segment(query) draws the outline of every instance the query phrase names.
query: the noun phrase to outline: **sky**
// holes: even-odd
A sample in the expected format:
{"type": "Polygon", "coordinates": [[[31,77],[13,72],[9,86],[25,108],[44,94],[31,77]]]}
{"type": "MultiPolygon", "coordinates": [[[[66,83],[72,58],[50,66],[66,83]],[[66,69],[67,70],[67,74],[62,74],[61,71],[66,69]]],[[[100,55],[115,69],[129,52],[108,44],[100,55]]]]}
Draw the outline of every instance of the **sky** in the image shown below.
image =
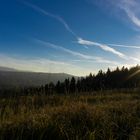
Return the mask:
{"type": "Polygon", "coordinates": [[[0,66],[18,69],[18,70],[38,72],[66,73],[78,76],[84,76],[90,73],[97,73],[101,69],[105,71],[108,67],[112,69],[119,67],[125,66],[127,67],[134,66],[140,63],[140,0],[0,0],[0,66]]]}

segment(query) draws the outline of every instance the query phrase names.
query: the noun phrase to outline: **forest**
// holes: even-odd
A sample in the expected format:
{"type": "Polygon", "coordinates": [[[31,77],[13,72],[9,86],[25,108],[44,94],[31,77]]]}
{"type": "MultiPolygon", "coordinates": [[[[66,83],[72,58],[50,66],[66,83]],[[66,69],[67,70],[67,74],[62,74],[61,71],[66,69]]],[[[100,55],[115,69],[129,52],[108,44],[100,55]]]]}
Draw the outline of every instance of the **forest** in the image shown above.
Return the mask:
{"type": "Polygon", "coordinates": [[[36,86],[21,88],[20,87],[5,89],[1,89],[1,96],[9,96],[9,92],[11,96],[12,95],[39,95],[43,94],[43,95],[62,94],[74,94],[74,93],[78,94],[87,93],[91,93],[95,91],[115,90],[132,91],[132,90],[139,91],[140,81],[140,66],[138,65],[136,65],[136,66],[128,68],[123,66],[122,68],[117,67],[116,69],[112,70],[111,70],[108,68],[106,72],[99,70],[97,74],[94,74],[90,73],[89,76],[83,77],[74,77],[65,79],[63,82],[58,81],[55,85],[53,82],[51,82],[49,83],[44,85],[38,86],[34,87],[36,86]]]}

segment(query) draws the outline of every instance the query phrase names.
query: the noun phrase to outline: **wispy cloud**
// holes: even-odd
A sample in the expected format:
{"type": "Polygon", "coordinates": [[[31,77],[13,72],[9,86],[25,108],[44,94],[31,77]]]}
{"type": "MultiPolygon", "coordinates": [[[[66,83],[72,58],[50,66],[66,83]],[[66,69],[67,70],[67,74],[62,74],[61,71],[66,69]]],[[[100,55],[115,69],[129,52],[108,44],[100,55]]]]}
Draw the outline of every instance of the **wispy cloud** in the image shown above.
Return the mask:
{"type": "Polygon", "coordinates": [[[30,7],[36,11],[41,13],[46,16],[50,17],[56,20],[62,24],[68,32],[69,32],[74,36],[77,38],[77,35],[76,34],[70,27],[67,23],[61,16],[53,14],[37,6],[26,1],[23,1],[24,4],[30,7]]]}
{"type": "MultiPolygon", "coordinates": [[[[82,45],[93,46],[97,46],[104,50],[112,53],[115,54],[121,58],[126,59],[124,60],[130,61],[131,60],[139,63],[140,61],[140,59],[139,59],[135,57],[128,56],[118,51],[113,48],[112,48],[107,45],[95,42],[81,39],[82,38],[79,38],[78,43],[82,45]]],[[[137,48],[140,48],[140,47],[136,46],[128,46],[122,45],[112,44],[108,44],[111,46],[125,47],[129,48],[127,47],[132,48],[134,49],[135,48],[139,49],[137,48]]],[[[118,65],[120,65],[119,63],[118,65]]]]}
{"type": "Polygon", "coordinates": [[[140,4],[138,1],[139,0],[122,0],[120,4],[119,3],[119,8],[123,10],[126,14],[133,24],[134,24],[138,27],[140,27],[140,18],[138,17],[140,13],[140,8],[139,10],[140,4]]]}
{"type": "Polygon", "coordinates": [[[135,57],[130,56],[129,59],[134,61],[140,63],[140,59],[135,57]]]}
{"type": "Polygon", "coordinates": [[[110,46],[119,47],[126,48],[139,49],[140,49],[140,46],[131,45],[127,45],[117,44],[107,44],[110,46]]]}
{"type": "Polygon", "coordinates": [[[110,47],[104,44],[99,43],[87,40],[85,40],[81,38],[79,38],[78,41],[78,43],[82,45],[93,46],[97,46],[101,48],[102,50],[110,52],[122,58],[126,58],[124,54],[118,51],[113,48],[110,47]]]}
{"type": "Polygon", "coordinates": [[[122,64],[115,61],[112,61],[101,58],[96,61],[94,61],[90,59],[86,60],[82,59],[76,59],[71,61],[76,62],[80,62],[91,63],[96,62],[94,63],[99,63],[110,64],[110,66],[114,66],[120,65],[122,64]],[[114,65],[112,65],[112,64],[113,64],[114,65]]]}
{"type": "Polygon", "coordinates": [[[10,56],[8,55],[0,54],[0,66],[12,68],[14,68],[18,70],[26,71],[39,72],[43,72],[56,73],[60,73],[65,72],[63,73],[73,74],[79,76],[81,76],[89,74],[89,73],[93,70],[82,67],[66,62],[60,61],[56,61],[48,59],[40,58],[22,58],[10,56]]]}
{"type": "MultiPolygon", "coordinates": [[[[116,55],[117,55],[122,58],[125,58],[125,55],[118,51],[106,45],[91,41],[84,40],[80,37],[75,34],[75,33],[70,27],[64,19],[57,15],[50,13],[47,11],[33,4],[29,3],[25,1],[24,0],[24,4],[25,4],[30,7],[37,11],[38,12],[39,12],[45,15],[55,19],[61,23],[65,28],[68,32],[72,33],[76,38],[77,42],[82,45],[87,49],[88,47],[86,46],[97,46],[104,50],[105,51],[111,52],[116,55]]],[[[90,58],[88,57],[90,56],[81,55],[81,54],[76,52],[76,54],[70,50],[68,50],[64,48],[63,49],[66,52],[73,53],[74,55],[78,55],[82,57],[86,57],[86,58],[91,59],[91,55],[90,58]]],[[[54,45],[50,44],[51,45],[54,47],[54,45]]],[[[61,46],[59,49],[61,49],[62,50],[61,46]]]]}
{"type": "Polygon", "coordinates": [[[99,57],[95,57],[87,55],[77,52],[73,51],[69,49],[67,49],[61,46],[56,45],[52,43],[40,40],[35,40],[38,42],[43,44],[47,46],[51,46],[52,48],[60,50],[70,54],[74,56],[77,56],[84,59],[96,59],[94,60],[99,59],[101,58],[99,57]]]}
{"type": "MultiPolygon", "coordinates": [[[[105,51],[110,52],[120,57],[121,58],[128,60],[134,60],[139,62],[139,59],[133,57],[129,57],[124,54],[123,53],[118,51],[111,47],[109,46],[116,46],[121,47],[134,48],[139,49],[139,47],[137,46],[129,46],[123,45],[111,44],[107,44],[109,45],[98,43],[93,41],[85,40],[78,36],[76,34],[70,27],[65,20],[61,17],[57,15],[50,13],[47,11],[35,5],[25,1],[23,1],[24,4],[30,7],[36,11],[41,13],[46,16],[53,18],[59,22],[64,26],[67,31],[76,37],[77,42],[86,48],[89,48],[86,46],[97,46],[101,48],[101,49],[105,51]]],[[[132,9],[132,7],[136,7],[137,3],[136,0],[130,1],[132,0],[119,0],[119,4],[118,2],[117,5],[118,7],[125,11],[128,16],[133,22],[134,23],[138,26],[140,26],[140,22],[138,17],[136,15],[136,11],[135,13],[132,9]]],[[[54,44],[47,42],[41,42],[46,44],[56,49],[58,49],[75,56],[77,56],[83,59],[92,60],[102,63],[108,63],[117,64],[119,63],[113,61],[102,59],[104,58],[99,57],[95,57],[87,55],[64,48],[65,47],[58,46],[54,44]]],[[[114,0],[113,2],[110,3],[114,3],[114,0]]]]}
{"type": "Polygon", "coordinates": [[[85,55],[85,54],[70,50],[71,49],[67,49],[61,46],[56,45],[51,43],[40,40],[35,40],[38,42],[45,45],[46,46],[50,46],[55,49],[57,49],[63,51],[72,55],[80,58],[83,59],[87,60],[88,63],[88,60],[93,62],[94,61],[100,63],[107,63],[115,65],[119,64],[119,63],[114,61],[103,59],[105,58],[99,57],[94,57],[89,55],[85,55]]]}
{"type": "Polygon", "coordinates": [[[134,13],[129,9],[125,8],[125,12],[126,12],[128,16],[131,20],[136,26],[140,27],[140,19],[134,14],[136,13],[134,13]]]}
{"type": "Polygon", "coordinates": [[[127,18],[132,23],[136,26],[134,27],[138,27],[139,29],[140,25],[140,1],[138,0],[86,0],[91,2],[92,2],[92,3],[97,5],[101,7],[103,9],[108,9],[106,10],[110,13],[109,14],[111,13],[111,15],[114,14],[112,15],[116,14],[115,15],[117,14],[117,17],[121,17],[122,20],[123,18],[123,20],[127,18]],[[122,13],[123,11],[123,15],[122,13]]]}

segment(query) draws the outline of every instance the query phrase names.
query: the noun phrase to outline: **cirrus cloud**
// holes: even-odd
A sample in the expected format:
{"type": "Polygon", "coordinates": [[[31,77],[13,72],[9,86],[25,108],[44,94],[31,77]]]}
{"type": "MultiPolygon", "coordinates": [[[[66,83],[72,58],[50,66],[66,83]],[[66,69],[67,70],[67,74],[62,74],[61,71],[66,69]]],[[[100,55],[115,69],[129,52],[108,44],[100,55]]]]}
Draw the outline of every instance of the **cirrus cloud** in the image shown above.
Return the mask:
{"type": "Polygon", "coordinates": [[[115,49],[108,46],[104,44],[98,43],[93,41],[85,40],[81,38],[78,39],[78,44],[90,46],[97,46],[101,48],[101,49],[105,51],[110,52],[122,58],[125,58],[126,59],[125,55],[122,53],[116,50],[115,49]]]}

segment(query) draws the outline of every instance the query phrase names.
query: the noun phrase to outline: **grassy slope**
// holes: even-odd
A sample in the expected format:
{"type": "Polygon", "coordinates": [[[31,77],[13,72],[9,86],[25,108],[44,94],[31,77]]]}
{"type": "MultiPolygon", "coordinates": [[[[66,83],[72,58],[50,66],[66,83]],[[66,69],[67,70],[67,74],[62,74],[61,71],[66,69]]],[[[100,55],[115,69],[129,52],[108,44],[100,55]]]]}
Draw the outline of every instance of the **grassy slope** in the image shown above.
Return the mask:
{"type": "Polygon", "coordinates": [[[114,95],[98,95],[94,96],[88,95],[82,96],[33,96],[23,97],[12,99],[0,99],[0,139],[14,139],[12,140],[19,139],[19,140],[26,139],[42,139],[67,140],[65,139],[72,140],[122,140],[129,139],[131,140],[140,139],[140,95],[134,94],[116,94],[114,95]]]}

